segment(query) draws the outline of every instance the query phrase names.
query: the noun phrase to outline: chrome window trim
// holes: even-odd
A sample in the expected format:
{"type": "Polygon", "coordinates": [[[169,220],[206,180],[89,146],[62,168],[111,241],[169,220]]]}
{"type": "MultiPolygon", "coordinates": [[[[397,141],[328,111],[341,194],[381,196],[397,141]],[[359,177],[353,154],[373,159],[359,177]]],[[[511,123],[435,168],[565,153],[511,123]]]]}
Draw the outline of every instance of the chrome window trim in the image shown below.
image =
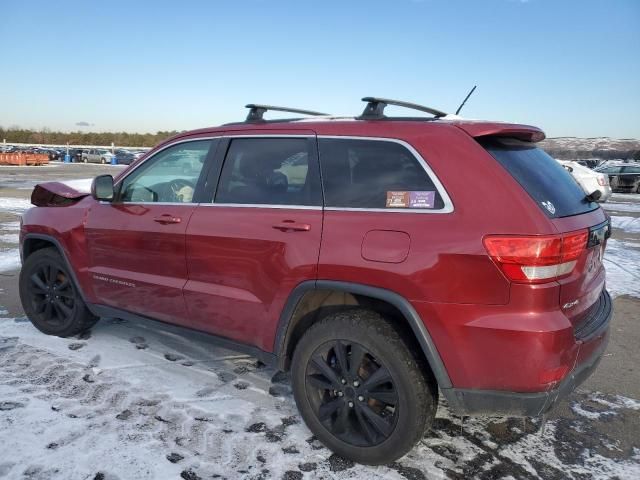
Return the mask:
{"type": "Polygon", "coordinates": [[[323,210],[322,206],[291,205],[271,204],[253,204],[231,203],[202,203],[198,206],[209,207],[222,207],[245,208],[258,208],[281,209],[311,210],[323,210]]]}
{"type": "Polygon", "coordinates": [[[185,139],[179,139],[162,147],[136,166],[116,183],[114,187],[118,186],[139,167],[167,148],[183,143],[218,139],[249,138],[305,138],[357,140],[382,141],[400,144],[406,148],[418,161],[431,180],[442,199],[444,205],[442,209],[435,210],[429,209],[369,208],[336,207],[293,205],[263,204],[212,203],[199,203],[145,202],[119,202],[118,204],[153,205],[193,205],[211,207],[252,208],[291,209],[310,210],[345,211],[382,213],[387,212],[421,214],[444,214],[454,212],[454,207],[448,193],[439,179],[419,152],[408,142],[396,138],[386,137],[329,135],[299,134],[250,134],[235,133],[185,139]]]}
{"type": "Polygon", "coordinates": [[[332,135],[318,135],[317,139],[333,139],[356,140],[382,141],[400,144],[406,148],[418,161],[433,183],[437,191],[440,195],[443,201],[443,208],[439,209],[384,208],[366,208],[344,207],[329,207],[325,206],[324,209],[330,211],[345,211],[368,212],[383,212],[433,214],[445,214],[454,212],[454,206],[446,190],[435,173],[422,156],[412,145],[405,141],[395,138],[385,137],[352,136],[332,135]]]}

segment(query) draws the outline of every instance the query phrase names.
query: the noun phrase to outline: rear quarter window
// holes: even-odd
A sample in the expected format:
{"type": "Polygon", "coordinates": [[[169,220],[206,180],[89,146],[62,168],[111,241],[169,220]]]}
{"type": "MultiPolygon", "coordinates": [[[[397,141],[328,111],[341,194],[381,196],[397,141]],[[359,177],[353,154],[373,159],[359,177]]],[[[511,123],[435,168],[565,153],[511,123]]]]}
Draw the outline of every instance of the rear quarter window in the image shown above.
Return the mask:
{"type": "Polygon", "coordinates": [[[548,216],[552,218],[558,218],[582,214],[597,209],[599,204],[587,200],[585,192],[566,169],[543,150],[530,143],[512,139],[484,139],[479,142],[513,177],[548,216]]]}
{"type": "Polygon", "coordinates": [[[325,201],[326,207],[343,208],[371,209],[442,210],[444,206],[443,198],[430,177],[418,160],[406,147],[396,142],[381,140],[320,138],[318,142],[325,201]]]}

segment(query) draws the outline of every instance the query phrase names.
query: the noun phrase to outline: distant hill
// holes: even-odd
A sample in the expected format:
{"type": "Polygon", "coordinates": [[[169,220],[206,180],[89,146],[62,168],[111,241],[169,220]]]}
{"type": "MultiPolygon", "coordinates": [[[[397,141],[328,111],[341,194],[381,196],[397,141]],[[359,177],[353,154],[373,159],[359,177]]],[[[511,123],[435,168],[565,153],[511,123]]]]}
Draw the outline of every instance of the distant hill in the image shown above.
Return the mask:
{"type": "Polygon", "coordinates": [[[565,160],[586,159],[631,159],[640,160],[640,140],[632,139],[614,139],[607,137],[584,138],[572,137],[554,137],[540,142],[540,146],[546,150],[549,154],[556,158],[565,160]]]}

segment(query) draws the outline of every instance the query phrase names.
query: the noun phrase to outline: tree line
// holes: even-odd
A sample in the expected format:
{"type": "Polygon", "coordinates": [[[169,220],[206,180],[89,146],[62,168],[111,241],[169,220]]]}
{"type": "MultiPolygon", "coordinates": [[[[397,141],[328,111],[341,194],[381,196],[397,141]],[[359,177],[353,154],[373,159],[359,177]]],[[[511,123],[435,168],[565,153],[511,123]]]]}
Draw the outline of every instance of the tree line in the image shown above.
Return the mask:
{"type": "Polygon", "coordinates": [[[0,141],[5,140],[8,142],[42,144],[64,145],[68,143],[71,145],[98,145],[109,146],[112,142],[117,146],[146,147],[151,147],[163,140],[181,132],[175,131],[158,131],[154,133],[105,132],[65,132],[55,131],[45,128],[39,130],[27,129],[16,127],[4,128],[0,127],[0,141]]]}

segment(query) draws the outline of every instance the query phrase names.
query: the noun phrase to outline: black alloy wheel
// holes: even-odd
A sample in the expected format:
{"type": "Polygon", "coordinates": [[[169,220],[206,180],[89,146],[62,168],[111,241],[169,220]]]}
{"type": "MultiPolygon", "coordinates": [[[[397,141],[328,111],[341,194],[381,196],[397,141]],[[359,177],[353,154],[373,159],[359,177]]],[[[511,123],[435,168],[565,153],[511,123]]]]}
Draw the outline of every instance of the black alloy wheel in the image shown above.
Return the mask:
{"type": "Polygon", "coordinates": [[[54,328],[58,328],[71,322],[76,306],[76,293],[67,273],[53,264],[41,263],[29,277],[28,292],[34,313],[39,317],[40,321],[54,328]]]}
{"type": "Polygon", "coordinates": [[[65,261],[56,248],[51,247],[38,250],[28,255],[24,260],[19,279],[19,290],[21,302],[27,316],[34,326],[44,333],[64,337],[73,336],[92,327],[99,319],[87,307],[65,261]]]}
{"type": "Polygon", "coordinates": [[[387,464],[406,454],[420,439],[433,420],[437,406],[438,388],[429,366],[421,359],[415,342],[397,319],[386,318],[374,311],[356,307],[344,307],[307,327],[296,343],[291,362],[291,374],[293,394],[304,421],[319,441],[342,457],[364,464],[374,465],[387,464]]]}
{"type": "Polygon", "coordinates": [[[355,446],[366,447],[378,445],[388,439],[394,429],[398,414],[398,396],[390,372],[360,343],[337,340],[323,345],[314,352],[307,368],[306,378],[308,399],[320,422],[335,436],[344,442],[355,446]]]}

